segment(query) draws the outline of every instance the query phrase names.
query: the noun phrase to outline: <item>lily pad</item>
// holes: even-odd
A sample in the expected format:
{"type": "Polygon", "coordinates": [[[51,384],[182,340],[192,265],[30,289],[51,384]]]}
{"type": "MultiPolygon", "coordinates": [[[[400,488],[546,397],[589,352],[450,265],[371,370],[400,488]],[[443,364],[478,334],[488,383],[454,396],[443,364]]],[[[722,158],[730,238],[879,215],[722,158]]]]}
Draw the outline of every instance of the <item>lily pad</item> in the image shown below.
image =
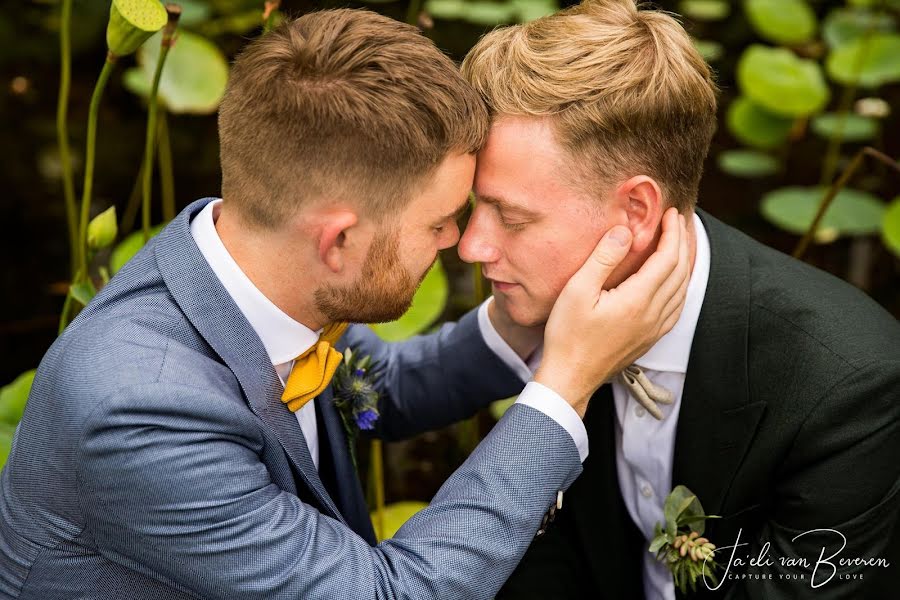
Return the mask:
{"type": "Polygon", "coordinates": [[[861,87],[873,88],[900,81],[900,34],[892,33],[874,33],[869,38],[861,37],[836,48],[827,57],[826,68],[829,75],[833,80],[844,85],[851,85],[856,81],[861,87]]]}
{"type": "MultiPolygon", "coordinates": [[[[144,245],[143,231],[137,231],[129,235],[118,244],[112,252],[110,258],[110,271],[114,274],[120,270],[144,245]]],[[[150,229],[150,237],[157,235],[162,229],[165,224],[160,224],[150,229]]]]}
{"type": "Polygon", "coordinates": [[[379,337],[387,341],[398,341],[406,339],[424,331],[443,313],[449,294],[449,287],[447,277],[439,258],[429,271],[416,293],[410,307],[405,314],[395,321],[379,324],[372,324],[371,327],[379,337]]]}
{"type": "MultiPolygon", "coordinates": [[[[175,44],[168,53],[161,77],[159,88],[159,101],[172,113],[209,114],[215,112],[224,94],[228,79],[228,64],[222,52],[214,43],[203,37],[187,31],[179,31],[175,44]]],[[[134,74],[130,72],[123,81],[130,91],[146,96],[150,89],[160,50],[161,34],[156,34],[142,46],[137,55],[144,82],[138,83],[134,74]]]]}
{"type": "Polygon", "coordinates": [[[515,401],[517,396],[492,402],[489,406],[489,413],[498,421],[502,418],[505,413],[512,405],[515,401]]]}
{"type": "Polygon", "coordinates": [[[729,107],[726,117],[726,122],[729,130],[735,138],[744,144],[760,149],[771,149],[784,144],[787,140],[793,124],[793,120],[770,112],[759,106],[747,97],[742,96],[735,99],[729,107]]]}
{"type": "Polygon", "coordinates": [[[737,67],[737,80],[743,93],[763,108],[775,114],[787,117],[805,117],[820,111],[828,102],[830,93],[819,65],[814,61],[800,58],[790,51],[782,48],[772,48],[760,45],[752,45],[742,54],[737,67]]]}
{"type": "MultiPolygon", "coordinates": [[[[885,209],[884,203],[876,197],[863,191],[845,188],[839,192],[821,221],[816,236],[816,241],[825,243],[843,236],[859,236],[875,234],[881,230],[885,209]]],[[[787,187],[775,190],[765,195],[762,200],[761,211],[764,217],[776,226],[798,235],[804,234],[810,227],[827,188],[817,187],[787,187]]]]}
{"type": "Polygon", "coordinates": [[[822,37],[829,46],[833,48],[856,40],[862,37],[868,32],[889,32],[895,29],[894,20],[887,14],[857,9],[838,8],[830,12],[823,23],[822,30],[822,37]]]}
{"type": "Polygon", "coordinates": [[[25,406],[37,371],[33,369],[23,373],[10,383],[0,388],[0,423],[4,423],[10,425],[16,425],[20,420],[24,412],[25,406]]]}
{"type": "Polygon", "coordinates": [[[715,21],[724,19],[728,17],[731,11],[731,7],[728,1],[720,0],[684,0],[678,4],[678,12],[683,15],[698,21],[715,21]]]}
{"type": "Polygon", "coordinates": [[[813,37],[816,31],[817,22],[815,14],[810,6],[803,0],[745,0],[744,6],[747,17],[754,29],[762,38],[778,44],[793,45],[805,43],[813,37]]]}
{"type": "Polygon", "coordinates": [[[849,142],[860,142],[870,140],[878,134],[879,125],[876,119],[859,115],[854,113],[845,113],[842,125],[840,115],[836,113],[826,113],[814,117],[811,123],[812,130],[818,135],[828,140],[840,129],[840,134],[843,140],[849,142]]]}
{"type": "Polygon", "coordinates": [[[752,178],[763,177],[776,173],[780,165],[774,157],[756,150],[738,149],[725,151],[718,155],[717,162],[720,169],[728,174],[738,177],[752,178]]]}
{"type": "MultiPolygon", "coordinates": [[[[415,501],[403,501],[386,505],[384,509],[384,527],[383,536],[379,541],[393,537],[402,526],[404,524],[417,513],[428,506],[427,503],[415,501]]],[[[376,520],[376,514],[375,511],[370,515],[374,523],[376,520]]]]}
{"type": "Polygon", "coordinates": [[[896,256],[900,257],[900,195],[892,201],[885,213],[882,225],[882,238],[885,244],[896,256]]]}
{"type": "Polygon", "coordinates": [[[721,58],[724,53],[724,49],[722,45],[715,41],[692,38],[692,42],[694,46],[704,59],[708,62],[712,62],[721,58]]]}
{"type": "Polygon", "coordinates": [[[10,452],[15,432],[15,427],[7,424],[0,423],[0,469],[4,466],[8,458],[9,452],[10,452]]]}

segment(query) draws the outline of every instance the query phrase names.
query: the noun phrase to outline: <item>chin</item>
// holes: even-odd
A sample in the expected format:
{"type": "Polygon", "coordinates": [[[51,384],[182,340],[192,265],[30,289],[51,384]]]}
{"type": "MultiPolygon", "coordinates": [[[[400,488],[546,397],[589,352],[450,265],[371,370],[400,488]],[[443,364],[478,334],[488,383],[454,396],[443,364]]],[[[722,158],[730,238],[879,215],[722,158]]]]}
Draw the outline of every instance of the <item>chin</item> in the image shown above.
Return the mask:
{"type": "Polygon", "coordinates": [[[544,311],[535,306],[524,305],[514,302],[505,301],[497,304],[506,311],[512,321],[516,324],[522,327],[535,327],[545,325],[549,316],[549,311],[544,311]]]}

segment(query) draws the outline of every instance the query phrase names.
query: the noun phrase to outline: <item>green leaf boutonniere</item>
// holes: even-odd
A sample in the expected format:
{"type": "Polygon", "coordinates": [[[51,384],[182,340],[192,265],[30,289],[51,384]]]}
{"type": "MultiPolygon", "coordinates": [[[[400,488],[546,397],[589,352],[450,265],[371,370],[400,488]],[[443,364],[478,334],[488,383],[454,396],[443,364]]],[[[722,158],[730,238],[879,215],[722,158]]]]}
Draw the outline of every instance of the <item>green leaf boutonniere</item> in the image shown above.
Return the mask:
{"type": "Polygon", "coordinates": [[[334,403],[341,417],[347,435],[350,452],[355,466],[356,462],[355,448],[359,430],[373,430],[379,417],[378,402],[380,395],[375,387],[375,381],[379,375],[369,355],[358,360],[348,347],[343,353],[343,360],[336,370],[333,381],[334,403]]]}
{"type": "Polygon", "coordinates": [[[648,551],[657,555],[657,559],[664,563],[672,573],[674,582],[683,595],[689,586],[695,592],[697,580],[703,577],[707,578],[713,586],[717,585],[715,554],[715,545],[703,536],[706,519],[720,518],[714,515],[706,515],[698,498],[686,486],[678,485],[667,498],[664,507],[665,524],[657,523],[654,536],[648,551]]]}

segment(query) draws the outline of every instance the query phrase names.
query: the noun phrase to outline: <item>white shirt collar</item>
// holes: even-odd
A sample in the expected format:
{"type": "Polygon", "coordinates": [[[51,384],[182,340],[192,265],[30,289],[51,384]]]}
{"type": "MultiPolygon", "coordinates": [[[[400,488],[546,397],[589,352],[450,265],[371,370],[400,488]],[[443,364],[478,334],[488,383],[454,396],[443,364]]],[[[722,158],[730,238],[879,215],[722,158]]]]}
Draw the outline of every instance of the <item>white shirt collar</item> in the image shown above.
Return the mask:
{"type": "Polygon", "coordinates": [[[709,276],[711,255],[708,236],[701,220],[695,212],[693,218],[696,235],[696,251],[694,264],[687,291],[685,304],[680,317],[672,329],[665,335],[646,353],[634,362],[639,366],[650,370],[681,373],[686,373],[694,335],[704,299],[709,276]]]}
{"type": "Polygon", "coordinates": [[[191,233],[202,254],[226,290],[260,338],[273,365],[287,364],[318,341],[319,334],[291,318],[266,297],[250,280],[228,252],[221,240],[215,227],[215,223],[222,200],[218,199],[209,203],[196,215],[191,224],[191,233]]]}

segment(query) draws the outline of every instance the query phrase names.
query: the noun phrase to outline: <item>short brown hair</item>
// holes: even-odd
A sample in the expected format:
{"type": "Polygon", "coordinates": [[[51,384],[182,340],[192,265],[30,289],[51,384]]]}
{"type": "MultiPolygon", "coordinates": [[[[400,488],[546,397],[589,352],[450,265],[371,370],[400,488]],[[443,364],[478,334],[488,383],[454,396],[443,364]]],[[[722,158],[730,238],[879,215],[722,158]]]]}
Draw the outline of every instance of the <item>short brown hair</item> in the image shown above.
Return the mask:
{"type": "Polygon", "coordinates": [[[644,173],[658,180],[669,203],[683,211],[694,206],[704,161],[716,123],[716,87],[710,70],[679,23],[668,13],[639,9],[632,0],[589,0],[580,5],[522,25],[499,29],[483,37],[463,61],[462,72],[485,99],[493,116],[512,115],[550,117],[561,146],[569,152],[574,173],[579,182],[609,184],[619,178],[644,173]]]}
{"type": "Polygon", "coordinates": [[[460,75],[456,65],[413,27],[365,10],[336,9],[311,13],[284,24],[249,44],[236,59],[219,113],[223,197],[255,224],[273,228],[305,201],[326,195],[354,202],[377,218],[404,206],[415,190],[450,152],[474,153],[484,144],[489,124],[487,112],[478,95],[460,75]]]}

